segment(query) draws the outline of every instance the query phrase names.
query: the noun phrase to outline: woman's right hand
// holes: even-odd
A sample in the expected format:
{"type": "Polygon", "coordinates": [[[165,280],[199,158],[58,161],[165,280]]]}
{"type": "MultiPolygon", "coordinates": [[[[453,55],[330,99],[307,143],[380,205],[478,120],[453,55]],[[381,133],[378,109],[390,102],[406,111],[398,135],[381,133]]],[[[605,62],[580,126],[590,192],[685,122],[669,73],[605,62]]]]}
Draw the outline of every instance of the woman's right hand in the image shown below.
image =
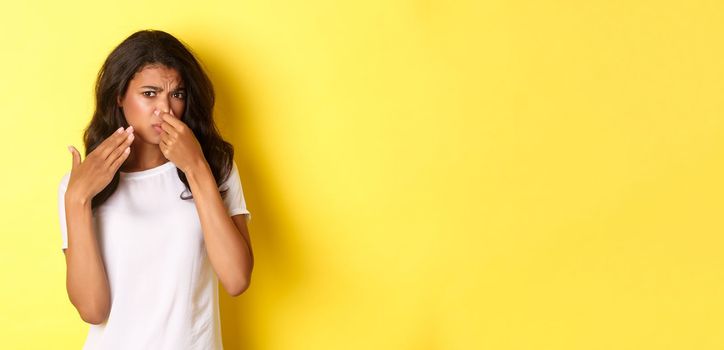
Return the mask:
{"type": "Polygon", "coordinates": [[[128,157],[130,153],[130,146],[134,138],[133,131],[133,127],[129,126],[125,131],[121,127],[106,139],[87,156],[85,160],[81,163],[81,157],[79,152],[72,146],[68,147],[73,156],[71,173],[67,189],[66,194],[70,193],[76,198],[89,201],[98,193],[108,185],[119,168],[128,157]]]}

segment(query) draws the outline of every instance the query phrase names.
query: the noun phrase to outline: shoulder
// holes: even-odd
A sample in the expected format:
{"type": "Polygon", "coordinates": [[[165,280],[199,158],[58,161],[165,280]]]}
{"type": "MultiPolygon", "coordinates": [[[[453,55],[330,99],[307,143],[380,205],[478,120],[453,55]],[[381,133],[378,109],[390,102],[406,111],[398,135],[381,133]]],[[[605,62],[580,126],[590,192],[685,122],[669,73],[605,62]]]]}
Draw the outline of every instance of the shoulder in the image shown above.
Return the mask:
{"type": "Polygon", "coordinates": [[[228,178],[230,179],[235,177],[238,178],[239,176],[239,172],[237,164],[235,160],[232,160],[232,166],[230,169],[229,175],[228,178]]]}
{"type": "Polygon", "coordinates": [[[224,176],[225,179],[219,187],[223,190],[224,189],[228,186],[234,185],[238,180],[239,182],[239,174],[237,165],[235,160],[232,160],[232,166],[229,170],[229,173],[224,176]]]}
{"type": "Polygon", "coordinates": [[[63,189],[67,189],[70,177],[70,171],[68,171],[60,179],[58,187],[63,189]]]}

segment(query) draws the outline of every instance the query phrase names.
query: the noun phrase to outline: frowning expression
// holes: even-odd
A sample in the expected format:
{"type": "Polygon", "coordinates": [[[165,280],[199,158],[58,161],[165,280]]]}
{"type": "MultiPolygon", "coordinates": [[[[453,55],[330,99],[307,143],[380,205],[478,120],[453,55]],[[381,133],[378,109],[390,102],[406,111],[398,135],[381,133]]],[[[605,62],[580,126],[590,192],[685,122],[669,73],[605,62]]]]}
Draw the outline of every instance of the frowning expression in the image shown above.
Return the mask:
{"type": "Polygon", "coordinates": [[[151,64],[144,67],[134,75],[129,84],[124,96],[118,98],[118,104],[122,109],[128,125],[133,126],[137,141],[141,141],[154,144],[160,144],[160,125],[162,121],[161,113],[172,113],[177,118],[182,118],[186,103],[186,92],[178,70],[158,64],[151,64]]]}

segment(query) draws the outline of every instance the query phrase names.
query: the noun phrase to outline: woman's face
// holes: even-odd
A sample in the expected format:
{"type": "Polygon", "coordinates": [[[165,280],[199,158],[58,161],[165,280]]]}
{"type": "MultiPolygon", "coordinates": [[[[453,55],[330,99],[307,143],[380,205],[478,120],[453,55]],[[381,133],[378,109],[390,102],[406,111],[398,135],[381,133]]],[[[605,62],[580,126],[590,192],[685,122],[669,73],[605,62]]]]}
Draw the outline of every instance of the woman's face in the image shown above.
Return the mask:
{"type": "Polygon", "coordinates": [[[123,110],[127,123],[134,128],[134,133],[137,140],[153,144],[159,144],[161,130],[160,125],[162,121],[161,114],[173,112],[175,118],[182,118],[185,107],[186,93],[178,70],[157,64],[146,66],[131,79],[124,97],[118,99],[118,104],[123,110]]]}

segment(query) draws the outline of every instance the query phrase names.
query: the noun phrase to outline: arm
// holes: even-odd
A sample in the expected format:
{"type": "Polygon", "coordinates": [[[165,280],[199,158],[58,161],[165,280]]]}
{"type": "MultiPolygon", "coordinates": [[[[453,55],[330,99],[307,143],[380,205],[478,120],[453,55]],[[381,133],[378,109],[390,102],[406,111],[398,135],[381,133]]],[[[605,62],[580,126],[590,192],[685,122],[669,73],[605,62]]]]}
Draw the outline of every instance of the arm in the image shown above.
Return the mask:
{"type": "Polygon", "coordinates": [[[103,323],[107,318],[110,312],[110,290],[96,235],[93,229],[92,221],[91,200],[69,191],[64,196],[68,238],[68,248],[64,250],[67,270],[66,279],[66,287],[71,303],[75,306],[83,320],[88,323],[97,324],[103,323]]]}
{"type": "Polygon", "coordinates": [[[253,267],[253,256],[245,218],[241,215],[229,216],[225,207],[215,180],[206,160],[203,159],[185,173],[194,198],[201,224],[207,251],[210,261],[227,293],[233,296],[238,296],[248,288],[253,267]]]}

